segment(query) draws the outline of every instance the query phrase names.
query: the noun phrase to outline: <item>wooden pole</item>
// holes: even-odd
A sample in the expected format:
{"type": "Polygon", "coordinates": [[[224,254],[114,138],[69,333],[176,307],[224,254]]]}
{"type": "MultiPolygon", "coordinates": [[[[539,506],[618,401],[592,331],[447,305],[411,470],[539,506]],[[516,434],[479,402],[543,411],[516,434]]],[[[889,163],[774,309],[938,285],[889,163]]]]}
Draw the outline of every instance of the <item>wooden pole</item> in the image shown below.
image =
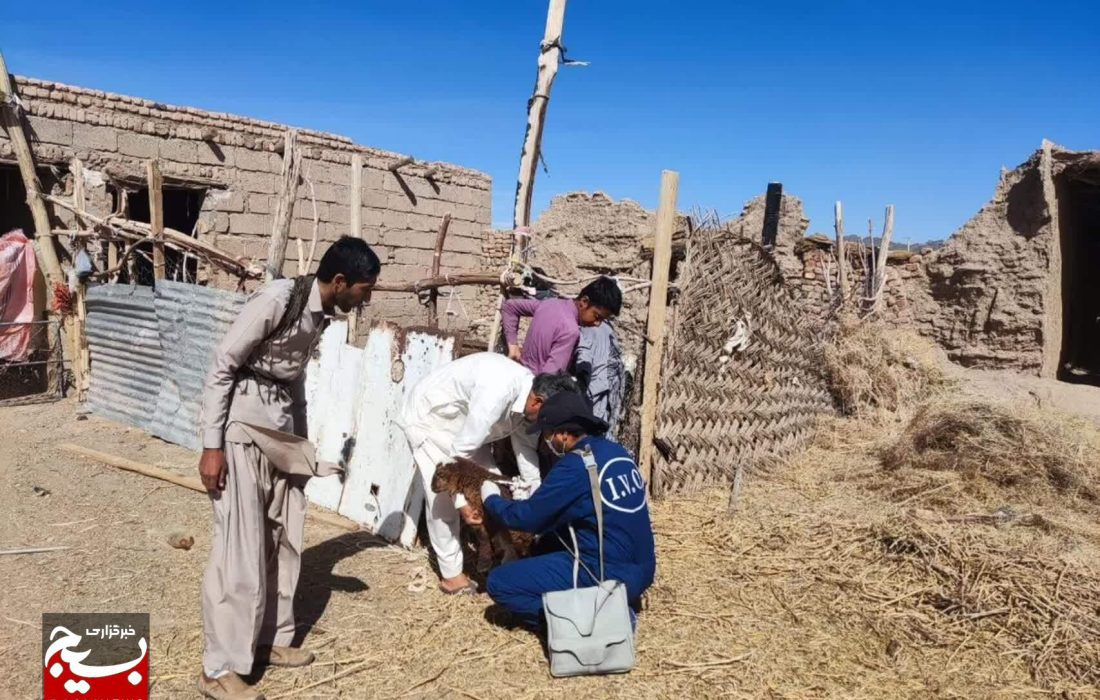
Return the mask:
{"type": "Polygon", "coordinates": [[[48,296],[52,296],[52,290],[55,285],[65,284],[65,277],[58,258],[48,212],[40,197],[41,187],[37,174],[33,154],[26,135],[22,112],[3,56],[0,52],[0,119],[16,157],[26,192],[27,203],[31,210],[36,236],[40,241],[36,247],[42,267],[49,283],[50,290],[48,296]]]}
{"type": "Polygon", "coordinates": [[[646,350],[642,390],[641,443],[639,449],[639,465],[643,479],[650,484],[654,451],[655,428],[666,321],[669,274],[671,263],[671,246],[676,214],[679,174],[674,171],[662,171],[660,198],[657,218],[647,326],[648,346],[646,350]]]}
{"type": "MultiPolygon", "coordinates": [[[[350,236],[362,239],[362,173],[363,167],[362,154],[354,153],[351,157],[350,216],[350,236]]],[[[354,345],[358,336],[358,328],[361,322],[361,309],[357,308],[348,316],[347,342],[354,345]]]]}
{"type": "MultiPolygon", "coordinates": [[[[566,5],[566,0],[550,0],[543,40],[540,45],[535,86],[533,94],[529,101],[526,129],[521,155],[514,205],[513,230],[530,225],[534,182],[541,151],[541,141],[545,125],[547,109],[553,84],[561,61],[563,51],[561,43],[566,5]]],[[[513,236],[510,260],[526,262],[528,255],[528,236],[513,236]]],[[[501,317],[500,305],[506,300],[502,293],[497,305],[488,340],[488,350],[495,350],[500,331],[501,317]]]]}
{"type": "Polygon", "coordinates": [[[357,238],[362,238],[361,210],[362,206],[362,173],[363,167],[362,154],[354,153],[351,158],[350,220],[350,235],[357,238]]]}
{"type": "Polygon", "coordinates": [[[874,279],[875,283],[872,306],[877,306],[885,285],[885,276],[886,266],[894,225],[894,205],[887,205],[885,212],[885,217],[883,233],[880,242],[877,261],[875,266],[874,279]]]}
{"type": "MultiPolygon", "coordinates": [[[[444,215],[439,228],[435,245],[431,274],[432,278],[436,278],[440,277],[441,260],[446,237],[451,219],[451,214],[448,213],[444,215]]],[[[428,308],[429,315],[428,324],[430,328],[438,328],[438,313],[437,309],[438,291],[438,287],[430,289],[428,308]]]]}
{"type": "Polygon", "coordinates": [[[164,217],[163,188],[163,180],[158,162],[154,159],[147,162],[147,172],[151,235],[153,239],[153,269],[155,281],[163,280],[165,276],[164,217]]]}
{"type": "Polygon", "coordinates": [[[834,212],[836,239],[836,251],[838,263],[838,274],[840,305],[845,305],[847,294],[847,259],[845,249],[842,202],[838,200],[835,204],[834,212]]]}
{"type": "Polygon", "coordinates": [[[297,197],[301,168],[301,155],[297,146],[297,130],[289,129],[285,135],[282,174],[279,195],[273,215],[272,233],[265,270],[265,279],[270,280],[283,277],[283,267],[295,202],[297,197]]]}
{"type": "Polygon", "coordinates": [[[530,225],[533,186],[540,154],[541,142],[551,90],[562,56],[562,39],[566,0],[550,0],[545,31],[537,63],[537,76],[534,92],[529,102],[527,124],[521,157],[514,209],[514,227],[530,225]]]}
{"type": "MultiPolygon", "coordinates": [[[[86,335],[86,284],[84,280],[77,280],[76,315],[73,330],[74,342],[73,369],[78,401],[85,402],[90,383],[90,358],[86,335]]],[[[75,158],[71,161],[70,170],[73,180],[73,196],[79,227],[86,227],[86,221],[82,215],[86,208],[86,195],[82,160],[75,158]]],[[[81,242],[78,246],[72,246],[72,250],[85,249],[85,244],[81,242]]]]}
{"type": "MultiPolygon", "coordinates": [[[[207,492],[199,479],[186,477],[165,469],[70,443],[63,443],[57,446],[60,450],[95,460],[114,467],[171,483],[195,491],[203,493],[207,492]]],[[[318,511],[311,508],[307,515],[316,520],[349,531],[360,531],[360,526],[352,521],[334,514],[318,511]]]]}

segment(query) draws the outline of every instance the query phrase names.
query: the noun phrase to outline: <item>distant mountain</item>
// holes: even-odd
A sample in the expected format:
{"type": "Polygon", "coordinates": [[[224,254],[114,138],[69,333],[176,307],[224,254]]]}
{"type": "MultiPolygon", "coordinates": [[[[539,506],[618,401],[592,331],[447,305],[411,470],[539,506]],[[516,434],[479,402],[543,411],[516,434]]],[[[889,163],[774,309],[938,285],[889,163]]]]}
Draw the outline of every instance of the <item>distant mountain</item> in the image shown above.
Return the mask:
{"type": "MultiPolygon", "coordinates": [[[[900,242],[895,239],[891,241],[890,250],[911,250],[915,252],[925,248],[937,249],[942,247],[946,241],[941,239],[920,242],[912,241],[907,245],[905,241],[900,242]]],[[[855,235],[847,235],[845,238],[846,244],[853,245],[858,245],[861,243],[865,246],[869,246],[869,238],[855,235]]],[[[809,237],[821,240],[827,240],[832,241],[835,237],[819,232],[809,237]]],[[[876,236],[872,240],[875,247],[880,244],[881,238],[876,236]]]]}

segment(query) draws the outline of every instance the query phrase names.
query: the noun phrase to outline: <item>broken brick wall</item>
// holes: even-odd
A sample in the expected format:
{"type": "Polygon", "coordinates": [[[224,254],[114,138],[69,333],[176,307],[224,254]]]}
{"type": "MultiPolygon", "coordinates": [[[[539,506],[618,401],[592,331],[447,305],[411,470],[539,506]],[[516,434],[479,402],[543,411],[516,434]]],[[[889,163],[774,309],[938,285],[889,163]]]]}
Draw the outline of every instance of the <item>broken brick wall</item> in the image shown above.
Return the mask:
{"type": "MultiPolygon", "coordinates": [[[[26,110],[32,146],[38,165],[61,174],[56,194],[72,194],[71,178],[65,183],[71,159],[79,158],[84,164],[88,211],[105,216],[112,208],[111,188],[144,188],[147,161],[158,159],[167,188],[191,188],[205,191],[194,235],[234,255],[262,262],[266,259],[282,165],[281,151],[287,126],[20,77],[14,83],[26,110]]],[[[362,235],[384,260],[383,280],[389,283],[408,282],[429,276],[438,226],[444,213],[453,214],[441,267],[444,273],[482,270],[482,233],[490,224],[491,179],[485,174],[450,164],[417,162],[392,173],[387,167],[402,158],[399,154],[358,146],[346,137],[299,129],[303,179],[294,208],[284,274],[298,273],[298,249],[295,239],[303,239],[307,255],[316,217],[318,241],[311,272],[330,243],[350,231],[351,155],[362,155],[362,235]],[[431,178],[425,177],[429,167],[435,171],[431,178]]],[[[376,293],[367,316],[412,325],[426,322],[426,311],[412,294],[376,293]]],[[[200,266],[201,281],[217,287],[236,288],[237,280],[200,266]]],[[[72,216],[52,206],[56,226],[64,230],[76,226],[72,216]]],[[[0,132],[0,164],[15,163],[11,145],[0,132]]],[[[444,328],[464,329],[465,315],[458,313],[440,319],[444,328]]],[[[472,306],[477,289],[468,287],[457,290],[465,305],[472,306]]]]}

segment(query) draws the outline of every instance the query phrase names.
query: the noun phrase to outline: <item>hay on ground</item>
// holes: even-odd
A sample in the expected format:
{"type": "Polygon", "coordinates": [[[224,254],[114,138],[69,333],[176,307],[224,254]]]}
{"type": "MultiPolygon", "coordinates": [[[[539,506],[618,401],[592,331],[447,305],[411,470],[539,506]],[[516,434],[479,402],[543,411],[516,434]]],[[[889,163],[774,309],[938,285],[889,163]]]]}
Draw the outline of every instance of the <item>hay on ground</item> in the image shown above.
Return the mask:
{"type": "Polygon", "coordinates": [[[945,379],[938,363],[934,346],[927,340],[910,331],[890,328],[880,321],[842,317],[825,348],[825,363],[829,387],[844,415],[865,416],[881,411],[896,412],[928,396],[931,391],[944,384],[945,379]]]}
{"type": "Polygon", "coordinates": [[[972,482],[987,482],[1006,489],[1050,490],[1072,499],[1096,500],[1100,450],[1087,427],[1051,414],[1041,414],[974,399],[965,398],[933,402],[920,408],[897,440],[882,451],[882,464],[889,470],[912,469],[953,472],[972,482]]]}

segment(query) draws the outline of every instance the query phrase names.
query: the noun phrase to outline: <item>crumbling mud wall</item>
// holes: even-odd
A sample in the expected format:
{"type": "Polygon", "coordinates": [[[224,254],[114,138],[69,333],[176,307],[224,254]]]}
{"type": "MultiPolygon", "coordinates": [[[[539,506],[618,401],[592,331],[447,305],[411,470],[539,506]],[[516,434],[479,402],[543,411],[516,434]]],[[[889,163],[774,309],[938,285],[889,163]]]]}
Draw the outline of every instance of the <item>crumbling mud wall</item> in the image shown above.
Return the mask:
{"type": "MultiPolygon", "coordinates": [[[[877,313],[889,323],[909,326],[937,342],[951,360],[963,366],[1021,371],[1051,377],[1100,377],[1100,367],[1094,366],[1088,349],[1100,335],[1095,321],[1100,309],[1090,301],[1099,292],[1088,270],[1100,268],[1100,153],[1071,151],[1046,143],[1018,168],[1003,172],[991,200],[938,250],[925,249],[913,254],[895,251],[888,258],[886,291],[877,313]]],[[[836,296],[837,263],[832,240],[810,236],[793,249],[778,251],[781,266],[806,303],[827,312],[836,296]],[[803,280],[800,285],[789,273],[801,267],[803,280]]],[[[860,289],[868,270],[857,248],[849,244],[847,248],[851,282],[860,289]]]]}
{"type": "MultiPolygon", "coordinates": [[[[70,163],[74,157],[83,161],[89,212],[105,216],[116,206],[118,190],[129,190],[140,208],[148,160],[159,160],[167,191],[185,189],[195,194],[186,201],[199,209],[192,233],[238,257],[265,261],[280,177],[285,125],[182,107],[19,76],[14,83],[27,113],[33,150],[39,167],[56,183],[55,194],[72,194],[70,163]]],[[[386,282],[409,282],[429,275],[438,226],[444,213],[453,214],[441,269],[444,273],[482,270],[482,233],[490,224],[491,181],[488,175],[450,164],[416,162],[393,172],[387,169],[403,156],[358,145],[346,137],[299,129],[303,179],[294,208],[284,273],[297,275],[299,254],[295,239],[304,239],[307,255],[316,220],[318,242],[313,268],[330,242],[350,232],[351,155],[362,155],[362,236],[375,247],[385,264],[383,275],[386,282]]],[[[427,314],[412,294],[378,294],[369,309],[372,318],[422,324],[427,314]]],[[[200,267],[200,282],[219,287],[236,288],[236,280],[200,267]]],[[[0,168],[15,168],[11,145],[0,132],[0,168]]],[[[61,210],[53,211],[57,228],[73,228],[73,218],[61,210]]],[[[445,327],[462,328],[466,315],[460,313],[441,319],[445,327]]],[[[466,305],[472,305],[476,290],[463,287],[459,295],[466,305]]],[[[3,219],[18,220],[18,212],[7,212],[3,219]]]]}
{"type": "MultiPolygon", "coordinates": [[[[574,281],[602,274],[649,280],[651,254],[643,251],[643,242],[654,235],[656,215],[631,200],[615,201],[603,193],[574,192],[556,197],[532,225],[529,264],[542,270],[548,277],[565,281],[574,281]]],[[[619,319],[624,349],[637,355],[645,327],[649,292],[645,288],[624,294],[624,307],[619,319]]],[[[508,262],[512,238],[511,231],[486,231],[482,239],[483,266],[490,270],[503,270],[508,262]]],[[[481,335],[487,335],[488,324],[494,313],[499,293],[494,289],[484,289],[478,297],[477,310],[481,335]]],[[[578,284],[558,286],[561,294],[574,294],[581,288],[578,284]]],[[[623,287],[630,287],[632,283],[624,280],[623,287]]]]}

